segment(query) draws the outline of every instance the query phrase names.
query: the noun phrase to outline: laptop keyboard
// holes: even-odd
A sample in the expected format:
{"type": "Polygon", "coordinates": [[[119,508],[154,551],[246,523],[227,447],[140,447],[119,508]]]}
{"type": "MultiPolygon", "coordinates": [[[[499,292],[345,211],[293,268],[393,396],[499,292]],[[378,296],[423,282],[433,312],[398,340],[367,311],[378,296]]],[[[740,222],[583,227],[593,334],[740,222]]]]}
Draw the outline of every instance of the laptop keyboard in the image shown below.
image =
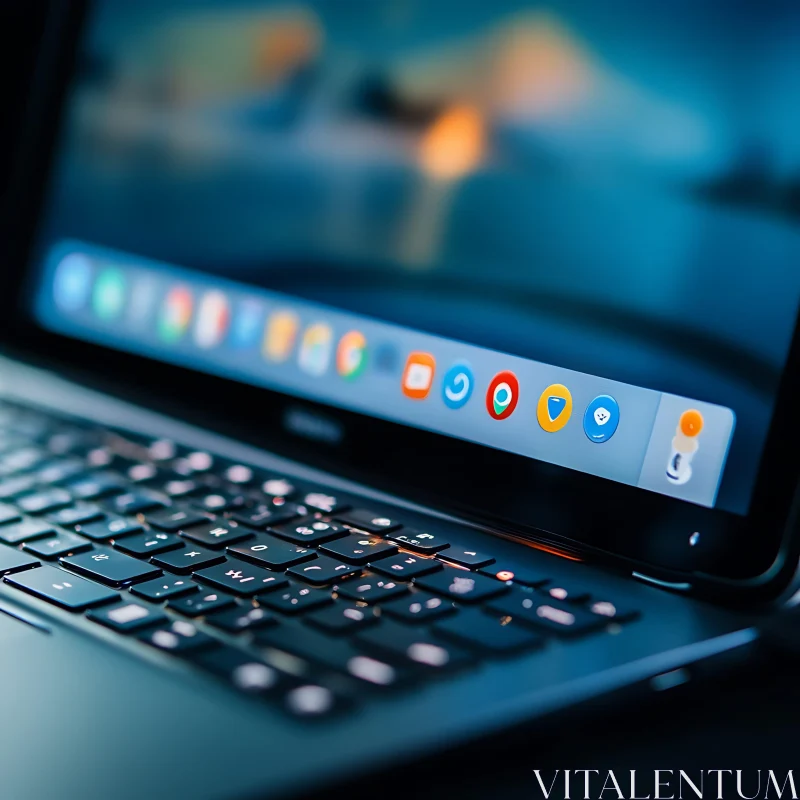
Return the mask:
{"type": "Polygon", "coordinates": [[[211,675],[298,718],[324,718],[368,701],[372,693],[407,687],[496,658],[508,657],[546,646],[549,639],[604,634],[611,626],[636,619],[637,611],[533,571],[497,563],[490,553],[473,551],[436,533],[407,527],[401,518],[370,510],[367,502],[168,442],[65,419],[5,401],[0,404],[0,575],[7,586],[87,618],[97,625],[188,662],[211,675]]]}

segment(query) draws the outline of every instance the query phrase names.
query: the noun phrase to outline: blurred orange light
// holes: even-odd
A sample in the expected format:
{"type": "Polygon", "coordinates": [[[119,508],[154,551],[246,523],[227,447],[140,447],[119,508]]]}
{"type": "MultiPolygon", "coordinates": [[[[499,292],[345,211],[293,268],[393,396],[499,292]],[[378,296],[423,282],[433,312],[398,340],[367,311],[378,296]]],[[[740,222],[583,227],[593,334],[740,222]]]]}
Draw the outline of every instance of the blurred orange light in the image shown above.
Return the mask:
{"type": "Polygon", "coordinates": [[[483,117],[475,108],[468,106],[454,106],[441,114],[424,135],[420,148],[420,166],[432,178],[444,181],[455,180],[474,170],[481,162],[486,146],[486,127],[483,117]]]}

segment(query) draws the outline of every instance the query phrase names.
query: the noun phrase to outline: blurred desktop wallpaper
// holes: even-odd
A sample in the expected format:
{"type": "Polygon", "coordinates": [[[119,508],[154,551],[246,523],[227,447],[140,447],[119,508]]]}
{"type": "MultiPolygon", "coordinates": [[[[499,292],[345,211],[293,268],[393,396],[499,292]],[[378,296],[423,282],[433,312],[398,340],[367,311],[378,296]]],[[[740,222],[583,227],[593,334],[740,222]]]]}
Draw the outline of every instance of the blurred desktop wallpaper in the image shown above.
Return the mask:
{"type": "Polygon", "coordinates": [[[797,316],[800,283],[800,5],[796,2],[585,0],[534,2],[518,0],[334,0],[310,2],[104,0],[92,12],[41,243],[43,249],[67,236],[213,273],[518,355],[731,407],[739,420],[731,459],[740,463],[724,492],[737,493],[753,476],[797,316]]]}

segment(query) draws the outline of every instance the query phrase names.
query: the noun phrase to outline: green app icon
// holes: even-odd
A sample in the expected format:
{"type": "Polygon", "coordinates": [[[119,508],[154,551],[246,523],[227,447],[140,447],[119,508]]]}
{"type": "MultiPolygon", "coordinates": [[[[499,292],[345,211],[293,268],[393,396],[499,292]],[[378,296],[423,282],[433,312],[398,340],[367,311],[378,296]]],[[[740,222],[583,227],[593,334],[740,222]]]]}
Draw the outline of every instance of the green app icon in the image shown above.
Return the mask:
{"type": "Polygon", "coordinates": [[[110,267],[102,270],[95,284],[92,299],[93,308],[98,317],[104,320],[112,320],[119,316],[123,308],[125,297],[125,279],[120,269],[110,267]]]}

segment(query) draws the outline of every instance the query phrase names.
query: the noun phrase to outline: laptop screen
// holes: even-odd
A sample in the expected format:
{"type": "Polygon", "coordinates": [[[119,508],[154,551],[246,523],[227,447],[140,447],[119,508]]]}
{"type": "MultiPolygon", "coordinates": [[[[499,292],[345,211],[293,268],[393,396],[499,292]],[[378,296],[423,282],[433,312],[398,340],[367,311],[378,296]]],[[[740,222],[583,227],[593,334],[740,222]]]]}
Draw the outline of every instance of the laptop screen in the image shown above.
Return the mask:
{"type": "Polygon", "coordinates": [[[800,263],[800,64],[790,32],[800,24],[800,8],[792,4],[643,4],[634,0],[541,2],[268,2],[189,0],[108,0],[95,4],[80,51],[39,242],[34,312],[40,324],[56,332],[476,443],[705,506],[746,514],[798,314],[800,263]]]}

